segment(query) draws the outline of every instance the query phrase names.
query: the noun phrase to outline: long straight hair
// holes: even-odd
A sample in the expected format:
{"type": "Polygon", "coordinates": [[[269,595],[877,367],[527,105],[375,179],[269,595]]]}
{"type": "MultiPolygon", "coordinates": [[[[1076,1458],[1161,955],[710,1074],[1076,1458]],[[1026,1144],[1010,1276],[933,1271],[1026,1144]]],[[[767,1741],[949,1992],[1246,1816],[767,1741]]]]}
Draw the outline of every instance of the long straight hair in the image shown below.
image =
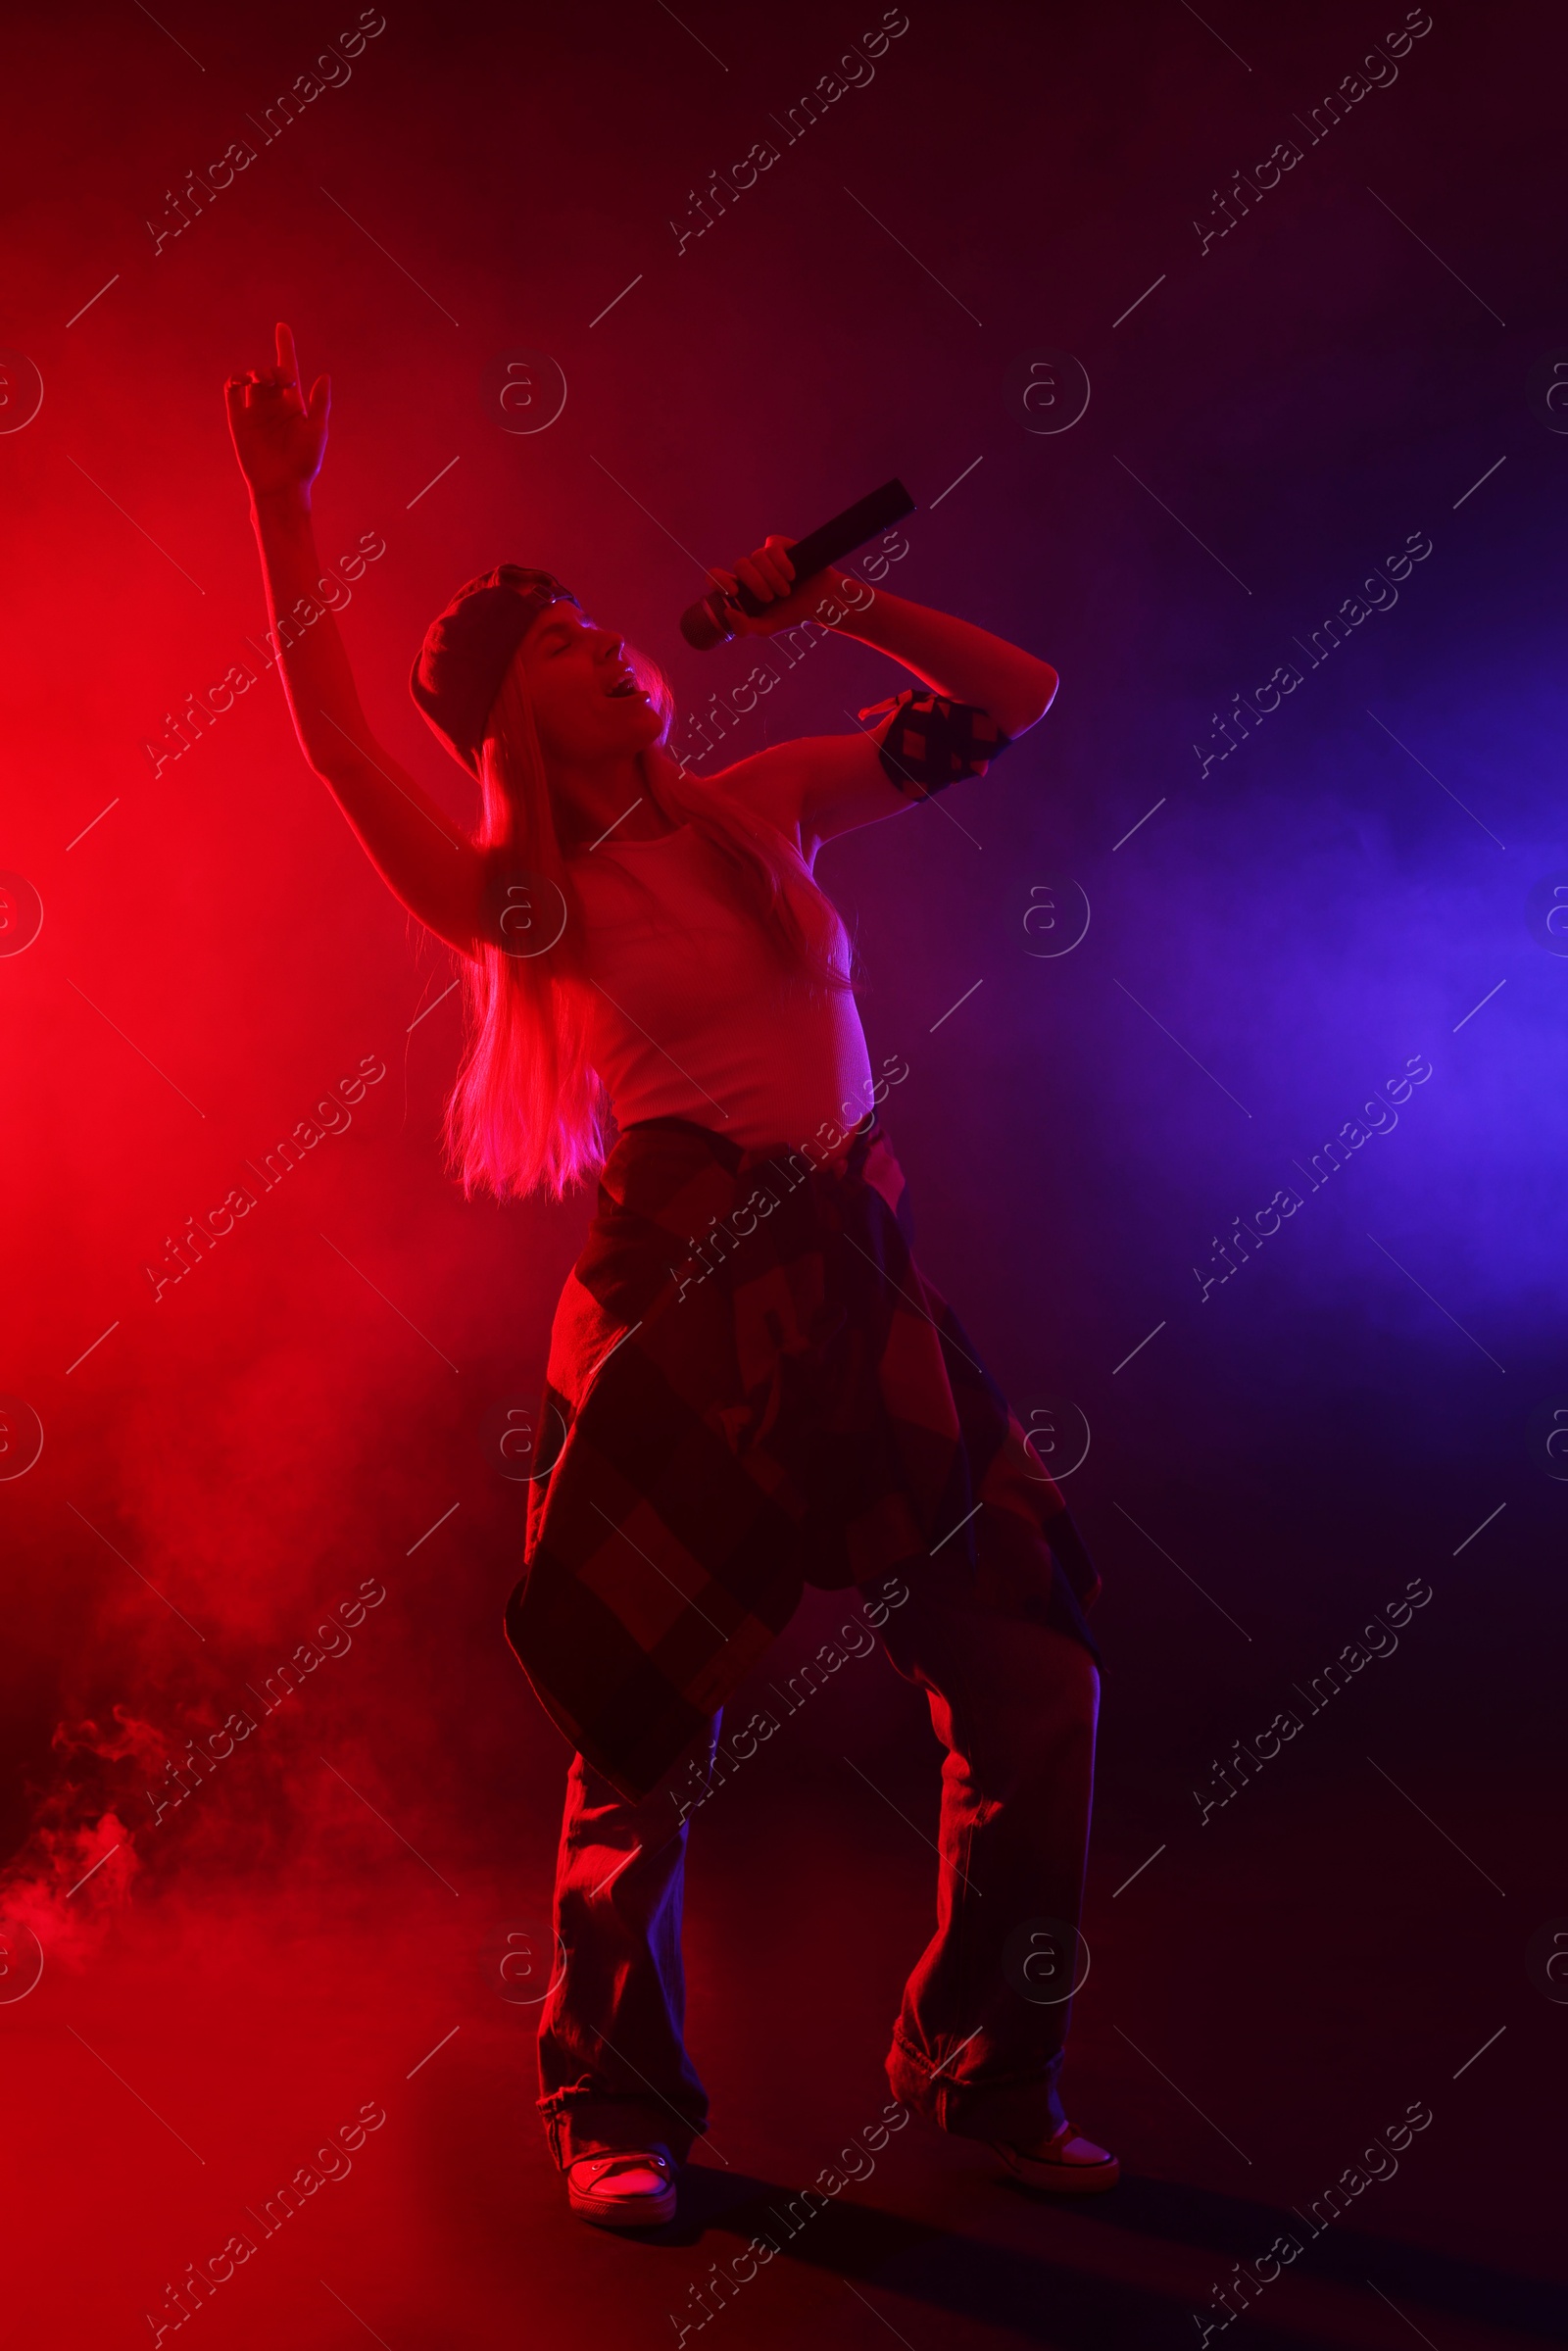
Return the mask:
{"type": "MultiPolygon", "coordinates": [[[[541,1190],[557,1200],[603,1166],[610,1145],[609,1096],[585,1055],[592,985],[582,906],[556,825],[550,779],[520,656],[510,666],[490,717],[480,760],[481,812],[478,844],[492,874],[524,872],[542,913],[564,903],[565,923],[556,944],[538,955],[516,955],[484,941],[465,962],[466,1046],[443,1122],[447,1161],[468,1198],[479,1192],[520,1200],[541,1190]]],[[[664,769],[656,783],[654,759],[646,752],[639,757],[648,798],[675,821],[685,820],[716,853],[737,906],[759,923],[782,967],[814,991],[852,988],[852,955],[846,927],[790,840],[743,799],[684,770],[664,769]]],[[[625,658],[662,721],[656,751],[666,746],[676,710],[668,683],[653,663],[627,647],[625,658]]]]}

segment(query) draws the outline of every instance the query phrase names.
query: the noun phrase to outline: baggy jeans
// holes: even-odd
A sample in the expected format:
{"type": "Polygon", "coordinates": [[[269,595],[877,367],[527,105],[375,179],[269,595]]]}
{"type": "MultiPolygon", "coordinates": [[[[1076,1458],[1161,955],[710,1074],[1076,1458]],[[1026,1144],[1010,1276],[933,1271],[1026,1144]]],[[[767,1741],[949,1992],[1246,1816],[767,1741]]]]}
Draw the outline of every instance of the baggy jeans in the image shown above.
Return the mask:
{"type": "MultiPolygon", "coordinates": [[[[889,1613],[879,1635],[898,1671],[926,1693],[933,1729],[943,1748],[935,1931],[906,1984],[886,2065],[894,2095],[926,2120],[964,2136],[1032,2146],[1064,2121],[1058,2083],[1071,2002],[1087,1958],[1078,1931],[1091,1803],[1100,1675],[1083,1643],[1041,1625],[984,1612],[931,1566],[907,1577],[909,1598],[889,1613]]],[[[681,1916],[688,1823],[671,1791],[685,1765],[640,1802],[627,1802],[578,1754],[569,1767],[557,1869],[553,1922],[564,1963],[541,2012],[539,2107],[557,2165],[608,2150],[662,2147],[681,2163],[708,2125],[708,2097],[685,2048],[681,1916]]],[[[720,1717],[710,1720],[704,1769],[710,1769],[720,1717]]]]}

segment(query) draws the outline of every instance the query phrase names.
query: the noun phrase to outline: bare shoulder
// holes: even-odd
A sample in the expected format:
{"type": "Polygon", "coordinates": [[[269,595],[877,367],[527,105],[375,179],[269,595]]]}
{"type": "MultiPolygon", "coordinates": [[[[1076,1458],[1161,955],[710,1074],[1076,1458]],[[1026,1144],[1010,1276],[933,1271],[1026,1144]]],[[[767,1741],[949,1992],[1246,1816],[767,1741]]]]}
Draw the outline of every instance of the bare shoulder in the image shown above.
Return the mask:
{"type": "Polygon", "coordinates": [[[807,779],[807,764],[801,757],[805,744],[795,740],[766,747],[702,779],[722,796],[743,801],[792,838],[799,839],[801,807],[807,779]]]}
{"type": "Polygon", "coordinates": [[[876,744],[866,732],[841,735],[802,737],[774,745],[715,773],[710,780],[716,790],[745,800],[794,842],[809,864],[822,842],[837,833],[898,813],[908,807],[908,801],[891,785],[881,767],[876,744]]]}

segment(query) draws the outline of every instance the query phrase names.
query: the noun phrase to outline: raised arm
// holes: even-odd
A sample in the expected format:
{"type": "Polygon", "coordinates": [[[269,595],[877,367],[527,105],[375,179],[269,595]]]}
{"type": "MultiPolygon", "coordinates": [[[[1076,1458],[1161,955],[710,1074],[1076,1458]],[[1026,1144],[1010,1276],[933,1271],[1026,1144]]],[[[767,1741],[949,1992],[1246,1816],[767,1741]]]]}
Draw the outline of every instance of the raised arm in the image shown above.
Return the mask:
{"type": "MultiPolygon", "coordinates": [[[[1059,680],[1053,665],[980,627],[877,589],[873,600],[861,610],[849,610],[838,630],[890,655],[939,694],[985,710],[1011,740],[1041,720],[1054,699],[1059,680]]],[[[861,588],[858,582],[843,583],[851,595],[861,588]]]]}
{"type": "Polygon", "coordinates": [[[292,332],[281,323],[276,330],[276,366],[231,378],[225,387],[229,425],[239,465],[250,489],[252,512],[287,701],[304,758],[332,793],[376,869],[405,906],[450,945],[471,955],[481,930],[484,869],[481,853],[369,733],[336,620],[318,593],[322,578],[311,517],[312,487],[324,454],[330,392],[328,377],[318,377],[307,401],[301,397],[292,332]]]}
{"type": "MultiPolygon", "coordinates": [[[[737,632],[765,635],[813,619],[888,654],[939,695],[983,709],[1010,741],[1036,724],[1052,704],[1059,680],[1053,665],[977,626],[829,570],[797,587],[787,550],[793,542],[775,535],[731,572],[714,571],[710,578],[732,591],[739,579],[769,607],[759,618],[736,612],[737,632]]],[[[912,805],[909,795],[888,780],[875,742],[862,735],[814,737],[778,745],[745,764],[763,798],[798,813],[803,851],[808,861],[821,842],[842,832],[897,813],[912,805]]]]}

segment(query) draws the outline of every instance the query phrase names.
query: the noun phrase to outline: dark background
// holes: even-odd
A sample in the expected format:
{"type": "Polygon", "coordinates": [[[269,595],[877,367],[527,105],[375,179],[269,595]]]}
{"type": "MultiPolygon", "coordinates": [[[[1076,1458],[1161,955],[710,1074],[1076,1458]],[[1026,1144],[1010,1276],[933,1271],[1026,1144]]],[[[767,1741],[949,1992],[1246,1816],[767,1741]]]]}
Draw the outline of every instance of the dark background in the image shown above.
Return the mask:
{"type": "MultiPolygon", "coordinates": [[[[1561,541],[1568,416],[1540,393],[1565,360],[1563,41],[1556,11],[1441,6],[1383,86],[1314,142],[1301,119],[1404,22],[1365,6],[968,8],[918,0],[864,85],[788,144],[777,122],[879,18],[872,7],[460,10],[391,5],[350,76],[267,142],[253,124],[342,21],[297,8],[69,8],[12,24],[1,179],[8,678],[2,867],[31,887],[43,927],[1,970],[9,1447],[3,2033],[14,2045],[11,2209],[39,2250],[14,2340],[142,2341],[166,2285],[365,2098],[386,2104],[357,2183],[323,2193],[202,2312],[204,2334],[233,2344],[668,2338],[666,2314],[726,2255],[724,2172],[788,2193],[885,2100],[879,2061],[904,1974],[928,1931],[936,1759],[917,1695],[880,1660],[851,1666],[702,1815],[693,1837],[692,2046],[714,2094],[699,2223],[677,2245],[586,2241],[560,2209],[530,2106],[529,2012],[485,1989],[490,1935],[546,1900],[564,1754],[501,1641],[526,1489],[495,1474],[496,1409],[536,1388],[551,1306],[592,1208],[469,1203],[442,1173],[438,1124],[461,1043],[454,960],[385,892],[302,760],[270,675],[157,772],[148,749],[266,623],[244,492],[226,440],[222,378],[293,322],[306,373],[334,380],[328,463],[316,501],[321,554],[380,534],[343,623],[368,710],[399,757],[468,822],[459,769],[443,759],[406,693],[423,625],[454,586],[501,559],[555,568],[668,669],[687,708],[733,689],[766,647],[690,654],[675,617],[701,584],[771,528],[799,534],[891,473],[920,507],[887,581],[1050,657],[1063,684],[1049,720],[979,782],[832,847],[818,869],[853,919],[871,1054],[909,1063],[884,1116],[911,1185],[922,1259],[1025,1418],[1065,1401],[1087,1420],[1088,1459],[1064,1483],[1106,1581],[1097,1623],[1107,1665],[1087,1932],[1068,2105],[1129,2178],[1087,2215],[1052,2213],[993,2185],[985,2152],[914,2131],[894,2140],[874,2180],[717,2321],[733,2342],[1168,2343],[1407,2102],[1434,2124],[1244,2324],[1260,2345],[1406,2340],[1439,2350],[1561,2337],[1546,2228],[1568,2014],[1542,1970],[1541,1931],[1568,1925],[1557,1734],[1566,1488],[1545,1442],[1568,1399],[1563,1338],[1564,961],[1542,909],[1565,879],[1561,541]],[[322,1621],[376,1577],[387,1597],[178,1809],[150,1828],[146,1788],[322,1621]],[[176,1288],[143,1271],[366,1055],[387,1066],[357,1110],[176,1288]],[[1194,1793],[1238,1739],[1424,1579],[1396,1653],[1371,1662],[1233,1801],[1202,1823],[1194,1793]],[[1297,1172],[1411,1055],[1433,1074],[1318,1192],[1297,1172]],[[1043,354],[1072,355],[1088,408],[1066,430],[1030,430],[1008,376],[1043,354]],[[546,430],[503,430],[495,369],[519,351],[548,354],[567,398],[546,430]],[[1315,669],[1298,644],[1421,532],[1431,556],[1315,669]],[[1232,698],[1287,661],[1303,682],[1229,759],[1200,760],[1232,698]],[[1303,1203],[1233,1279],[1201,1296],[1214,1244],[1293,1184],[1303,1203]],[[168,193],[244,137],[259,151],[187,227],[155,246],[168,193]],[[771,138],[779,160],[681,250],[691,192],[771,138]],[[1234,171],[1302,157],[1204,250],[1234,171]]],[[[838,729],[900,674],[880,655],[828,643],[727,739],[838,729]]],[[[843,1618],[814,1597],[766,1675],[776,1680],[843,1618]]]]}

